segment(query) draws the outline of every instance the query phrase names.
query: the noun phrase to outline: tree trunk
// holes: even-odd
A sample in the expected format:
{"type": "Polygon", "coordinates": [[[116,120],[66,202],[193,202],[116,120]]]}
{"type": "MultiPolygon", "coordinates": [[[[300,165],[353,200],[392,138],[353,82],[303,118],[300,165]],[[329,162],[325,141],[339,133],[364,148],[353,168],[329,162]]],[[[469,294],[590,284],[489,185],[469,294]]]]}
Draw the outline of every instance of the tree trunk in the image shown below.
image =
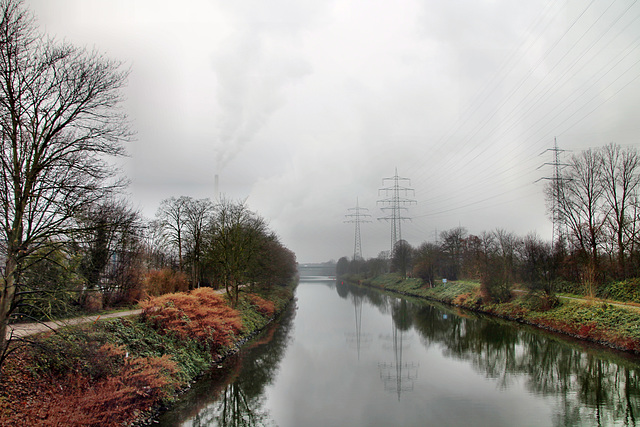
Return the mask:
{"type": "Polygon", "coordinates": [[[15,276],[17,268],[17,263],[13,254],[9,253],[7,256],[5,276],[2,280],[2,287],[0,295],[0,366],[1,366],[5,356],[9,342],[7,338],[7,332],[9,317],[15,296],[15,276]]]}

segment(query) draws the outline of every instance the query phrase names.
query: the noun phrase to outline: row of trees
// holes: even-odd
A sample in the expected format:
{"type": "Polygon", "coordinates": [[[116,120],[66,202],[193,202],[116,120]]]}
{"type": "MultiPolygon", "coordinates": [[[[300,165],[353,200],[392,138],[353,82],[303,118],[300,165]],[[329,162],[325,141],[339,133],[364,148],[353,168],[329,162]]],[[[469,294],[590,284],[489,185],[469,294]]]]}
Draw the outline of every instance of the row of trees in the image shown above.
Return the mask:
{"type": "Polygon", "coordinates": [[[154,241],[152,247],[155,253],[164,255],[155,257],[156,268],[173,266],[180,271],[189,272],[191,287],[198,287],[202,285],[222,284],[237,303],[240,285],[256,283],[270,285],[287,282],[295,275],[297,267],[294,254],[279,241],[278,236],[269,229],[265,220],[255,213],[249,210],[244,202],[233,202],[224,198],[214,203],[208,199],[199,199],[183,196],[178,198],[170,198],[163,201],[156,215],[156,219],[150,226],[154,241]]]}
{"type": "Polygon", "coordinates": [[[519,282],[551,295],[559,284],[571,283],[574,291],[579,289],[589,295],[595,295],[608,281],[640,276],[640,159],[637,149],[610,144],[602,148],[583,151],[572,156],[565,163],[557,165],[557,173],[545,189],[548,210],[555,226],[557,240],[552,244],[533,234],[521,237],[502,229],[470,236],[465,228],[459,227],[442,232],[439,237],[439,243],[424,242],[415,248],[405,241],[397,242],[389,260],[383,256],[365,261],[342,258],[337,264],[338,274],[359,274],[367,277],[391,270],[405,276],[410,274],[431,284],[440,279],[471,279],[481,281],[486,295],[496,300],[509,299],[512,284],[519,282]]]}
{"type": "Polygon", "coordinates": [[[249,210],[244,203],[224,200],[217,203],[185,197],[164,199],[155,220],[147,222],[122,199],[109,198],[79,209],[69,222],[72,226],[67,231],[37,248],[24,258],[20,266],[12,315],[40,319],[64,315],[80,307],[91,309],[132,303],[140,300],[147,294],[158,295],[168,292],[182,291],[203,286],[225,286],[237,302],[239,286],[247,284],[273,285],[289,281],[296,273],[295,255],[280,243],[277,236],[269,230],[264,220],[249,210]]]}
{"type": "Polygon", "coordinates": [[[104,298],[107,305],[138,300],[144,295],[144,284],[153,268],[175,269],[177,274],[154,275],[155,279],[176,277],[189,270],[189,288],[209,284],[224,284],[237,301],[239,285],[252,282],[270,284],[289,280],[296,271],[295,257],[268,228],[265,221],[242,204],[223,200],[217,203],[184,197],[164,200],[156,221],[148,223],[122,199],[121,191],[127,185],[114,166],[114,158],[125,155],[125,145],[130,139],[128,121],[121,108],[122,93],[128,73],[120,63],[77,47],[50,39],[37,30],[34,19],[21,0],[0,0],[0,365],[6,356],[8,348],[7,327],[10,319],[21,316],[41,318],[65,311],[72,305],[104,298]]]}
{"type": "Polygon", "coordinates": [[[583,151],[570,157],[555,180],[551,181],[545,190],[549,210],[562,235],[566,236],[570,250],[578,252],[583,259],[585,279],[596,284],[609,277],[620,279],[640,274],[639,244],[640,240],[640,158],[637,150],[633,147],[623,148],[613,143],[601,148],[583,151]]]}
{"type": "Polygon", "coordinates": [[[486,295],[495,300],[505,300],[509,297],[512,284],[518,281],[528,284],[531,288],[543,291],[549,295],[553,293],[555,283],[562,275],[561,252],[553,251],[550,245],[532,233],[522,238],[502,229],[471,236],[463,226],[441,232],[439,243],[425,242],[414,248],[404,240],[397,242],[389,260],[381,257],[365,260],[349,260],[343,257],[337,262],[337,275],[352,274],[366,278],[390,271],[399,273],[402,277],[413,276],[432,286],[441,279],[456,280],[463,279],[478,280],[483,284],[486,295]]]}

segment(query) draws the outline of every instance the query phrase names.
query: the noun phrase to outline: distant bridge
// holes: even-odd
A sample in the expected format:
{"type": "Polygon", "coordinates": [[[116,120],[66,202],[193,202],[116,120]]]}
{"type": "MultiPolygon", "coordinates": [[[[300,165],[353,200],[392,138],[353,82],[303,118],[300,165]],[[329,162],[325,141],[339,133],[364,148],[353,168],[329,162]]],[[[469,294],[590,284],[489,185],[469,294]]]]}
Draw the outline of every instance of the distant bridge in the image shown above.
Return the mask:
{"type": "Polygon", "coordinates": [[[305,264],[298,264],[298,272],[300,277],[314,277],[335,278],[336,268],[336,263],[309,263],[305,264]]]}

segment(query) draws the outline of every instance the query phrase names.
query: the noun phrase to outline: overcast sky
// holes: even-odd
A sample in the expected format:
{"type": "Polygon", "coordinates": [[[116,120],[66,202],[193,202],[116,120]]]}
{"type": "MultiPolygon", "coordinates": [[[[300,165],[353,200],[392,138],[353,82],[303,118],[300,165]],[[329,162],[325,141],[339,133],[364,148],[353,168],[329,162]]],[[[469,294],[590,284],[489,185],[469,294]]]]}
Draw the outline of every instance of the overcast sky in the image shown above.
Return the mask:
{"type": "Polygon", "coordinates": [[[462,225],[472,234],[503,228],[523,236],[530,231],[550,240],[551,228],[539,179],[552,174],[550,152],[555,137],[560,148],[573,152],[614,142],[622,146],[640,146],[640,5],[630,0],[534,0],[524,1],[502,0],[225,0],[26,0],[44,32],[50,36],[105,53],[131,69],[125,104],[135,134],[124,169],[132,181],[130,201],[147,217],[152,219],[162,198],[183,195],[214,198],[214,175],[219,174],[220,191],[235,200],[247,198],[248,207],[262,215],[301,262],[324,261],[354,254],[354,224],[344,223],[346,213],[357,204],[368,209],[373,221],[362,225],[362,252],[367,259],[390,247],[390,224],[377,219],[386,215],[377,203],[395,170],[415,192],[406,194],[417,202],[404,213],[413,219],[402,224],[402,237],[414,245],[434,240],[435,233],[462,225]]]}

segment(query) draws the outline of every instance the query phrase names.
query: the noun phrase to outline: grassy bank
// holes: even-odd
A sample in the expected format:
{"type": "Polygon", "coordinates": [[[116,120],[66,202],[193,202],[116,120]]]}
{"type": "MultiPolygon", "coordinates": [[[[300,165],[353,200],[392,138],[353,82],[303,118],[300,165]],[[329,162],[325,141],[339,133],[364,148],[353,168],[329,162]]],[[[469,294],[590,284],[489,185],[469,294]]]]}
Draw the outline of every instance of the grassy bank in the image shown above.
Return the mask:
{"type": "Polygon", "coordinates": [[[512,300],[506,303],[488,303],[483,300],[479,283],[461,281],[441,284],[432,288],[424,286],[419,279],[403,279],[397,275],[387,274],[368,280],[360,280],[360,284],[410,296],[438,301],[475,311],[485,313],[547,329],[622,350],[640,354],[640,310],[622,307],[595,300],[572,300],[522,292],[514,293],[512,300]]]}
{"type": "Polygon", "coordinates": [[[293,286],[250,290],[243,293],[237,307],[232,308],[225,297],[208,288],[203,288],[187,293],[169,294],[140,303],[144,311],[140,316],[108,320],[66,328],[58,332],[33,337],[31,345],[18,348],[2,369],[0,397],[0,418],[2,426],[49,425],[113,426],[130,424],[146,419],[164,405],[170,404],[176,395],[206,370],[233,352],[254,334],[263,328],[286,307],[293,297],[293,286]]]}

